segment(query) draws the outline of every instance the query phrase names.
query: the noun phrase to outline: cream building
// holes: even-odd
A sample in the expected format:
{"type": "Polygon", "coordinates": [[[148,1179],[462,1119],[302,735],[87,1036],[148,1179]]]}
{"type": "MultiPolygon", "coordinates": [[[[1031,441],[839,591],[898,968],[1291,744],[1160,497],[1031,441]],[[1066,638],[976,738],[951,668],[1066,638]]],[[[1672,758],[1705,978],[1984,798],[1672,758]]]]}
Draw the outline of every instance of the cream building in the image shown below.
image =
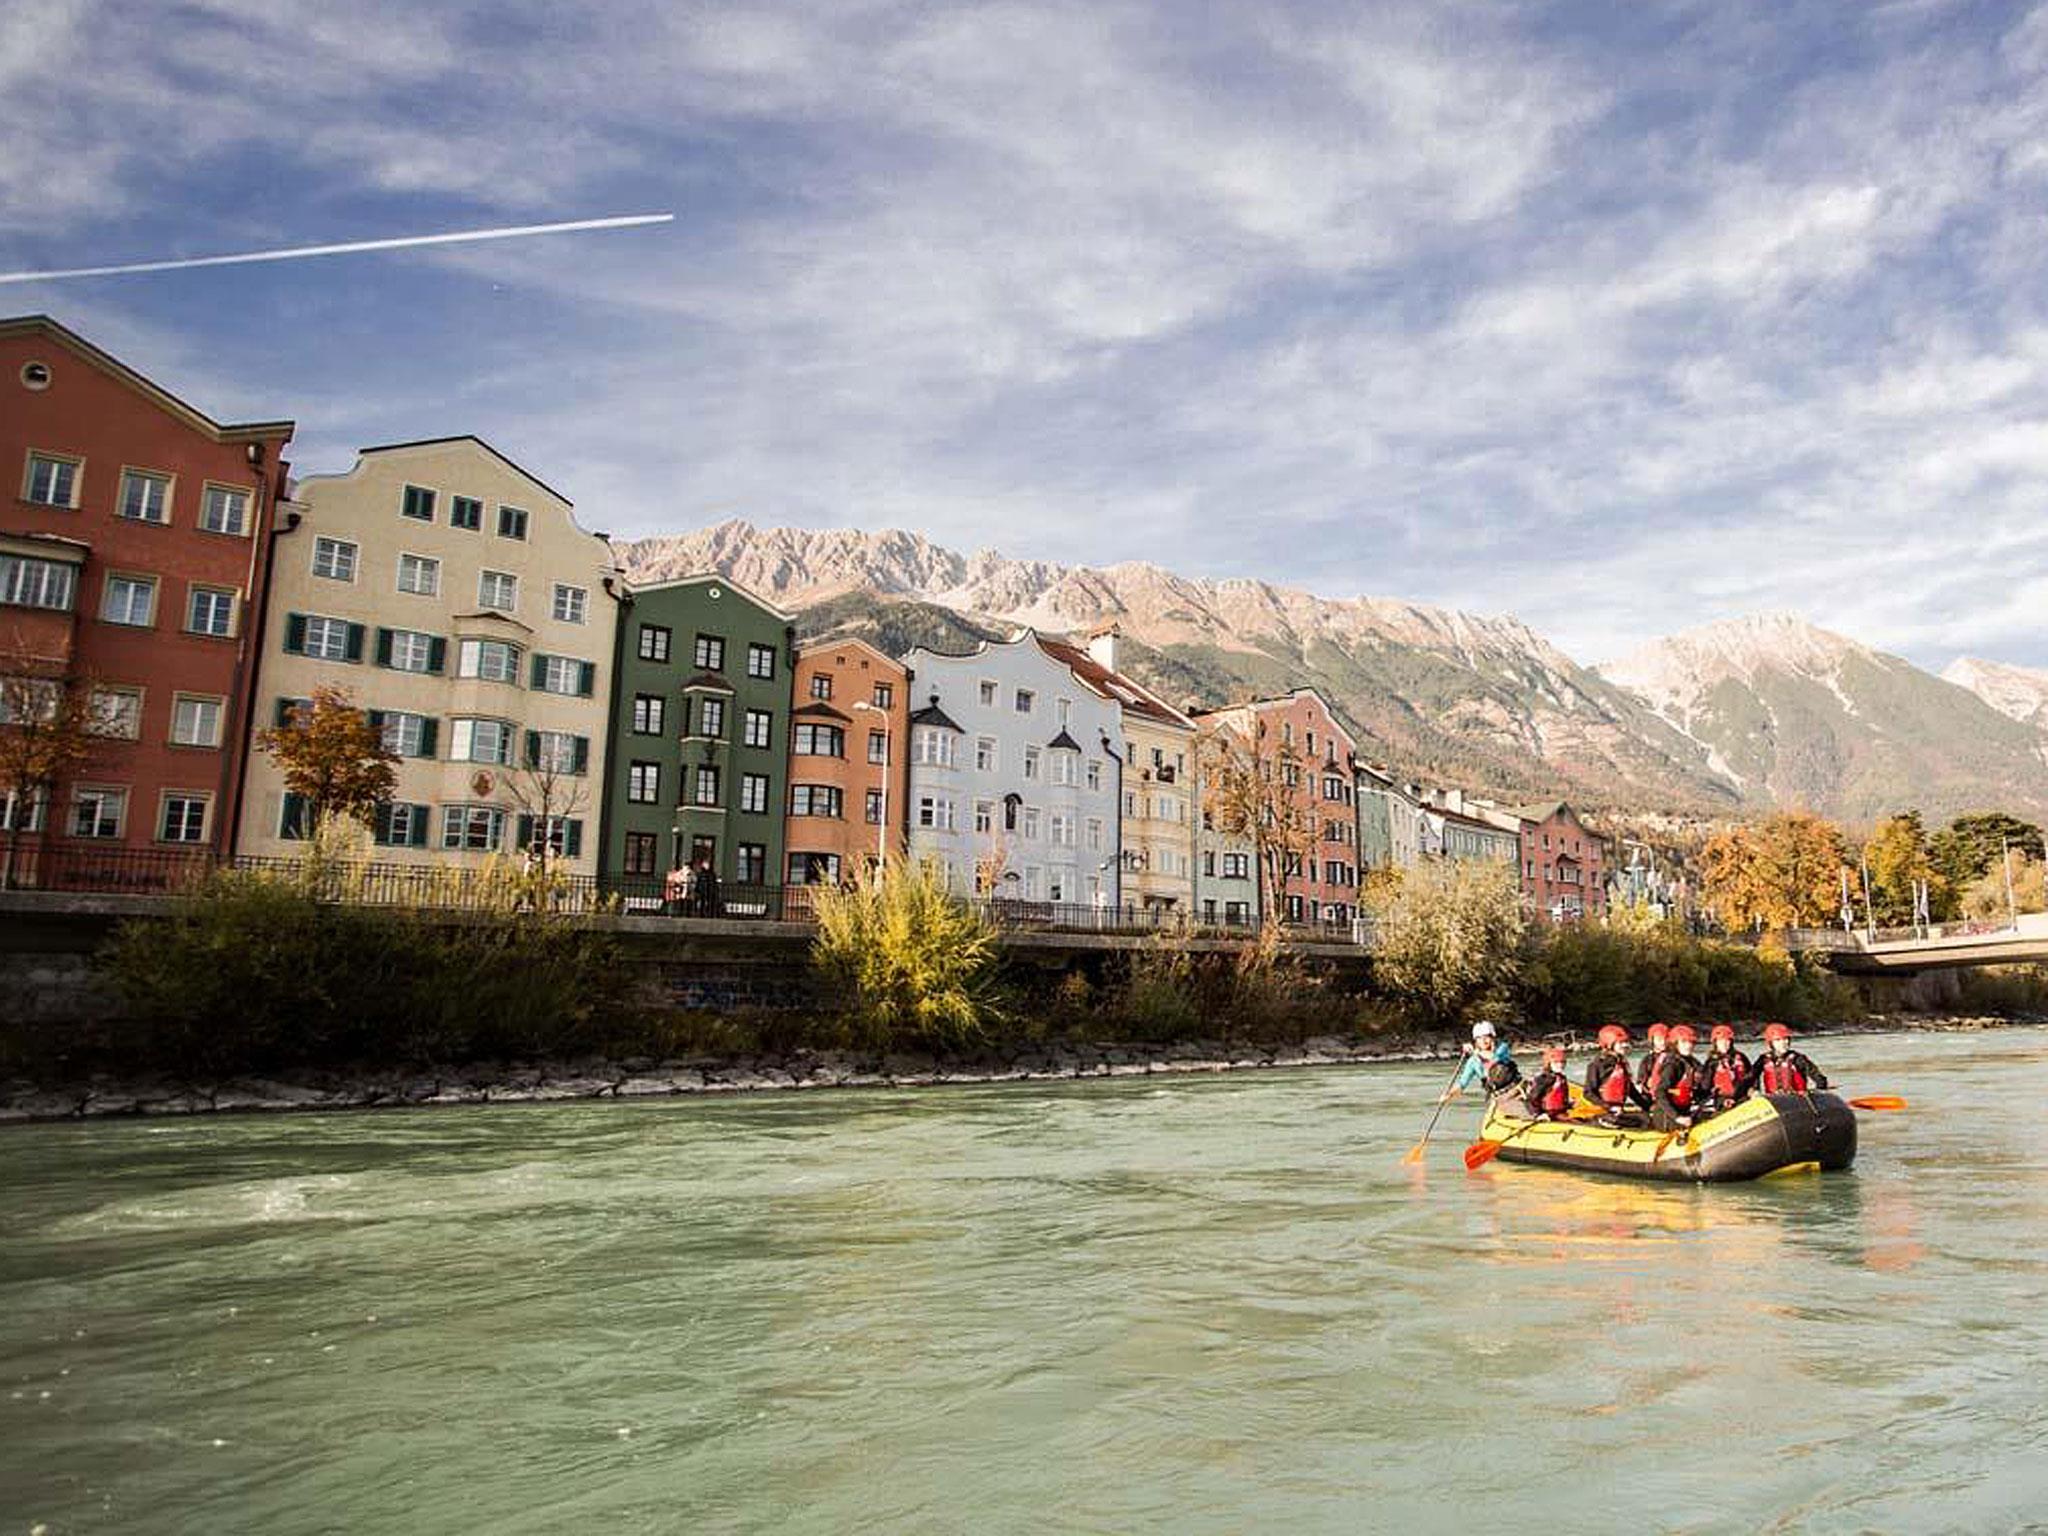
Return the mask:
{"type": "MultiPolygon", "coordinates": [[[[401,759],[394,801],[380,811],[374,833],[380,862],[480,862],[492,853],[515,854],[543,831],[563,867],[580,875],[597,869],[618,590],[615,562],[604,537],[576,526],[570,502],[474,436],[363,449],[350,472],[299,481],[277,544],[256,687],[259,724],[275,724],[320,684],[342,688],[367,709],[401,759]]],[[[289,855],[303,835],[303,811],[267,753],[253,752],[238,844],[243,854],[289,855]]]]}

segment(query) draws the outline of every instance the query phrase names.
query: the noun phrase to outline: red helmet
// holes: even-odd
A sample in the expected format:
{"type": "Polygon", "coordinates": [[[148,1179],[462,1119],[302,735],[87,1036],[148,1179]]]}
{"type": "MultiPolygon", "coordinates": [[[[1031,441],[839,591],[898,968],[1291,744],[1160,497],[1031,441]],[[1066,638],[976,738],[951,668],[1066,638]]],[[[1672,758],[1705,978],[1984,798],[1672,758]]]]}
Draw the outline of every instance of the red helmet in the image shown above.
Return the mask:
{"type": "Polygon", "coordinates": [[[1694,1027],[1688,1024],[1681,1023],[1669,1030],[1669,1038],[1673,1044],[1683,1043],[1688,1044],[1695,1044],[1699,1037],[1694,1027]]]}
{"type": "Polygon", "coordinates": [[[1566,1052],[1564,1047],[1558,1045],[1546,1046],[1543,1052],[1543,1059],[1546,1066],[1560,1066],[1564,1064],[1566,1057],[1566,1052]]]}
{"type": "Polygon", "coordinates": [[[1598,1043],[1604,1047],[1622,1046],[1628,1043],[1629,1037],[1627,1029],[1618,1023],[1610,1023],[1600,1029],[1597,1036],[1598,1043]]]}
{"type": "Polygon", "coordinates": [[[1767,1041],[1782,1039],[1789,1040],[1791,1036],[1791,1032],[1788,1027],[1781,1023],[1770,1023],[1763,1029],[1763,1038],[1767,1041]]]}
{"type": "Polygon", "coordinates": [[[1653,1044],[1667,1039],[1670,1032],[1669,1028],[1663,1021],[1651,1024],[1646,1033],[1649,1041],[1653,1044]]]}
{"type": "Polygon", "coordinates": [[[1732,1026],[1724,1023],[1713,1026],[1711,1033],[1711,1039],[1716,1042],[1725,1040],[1732,1042],[1735,1037],[1735,1032],[1732,1026]]]}

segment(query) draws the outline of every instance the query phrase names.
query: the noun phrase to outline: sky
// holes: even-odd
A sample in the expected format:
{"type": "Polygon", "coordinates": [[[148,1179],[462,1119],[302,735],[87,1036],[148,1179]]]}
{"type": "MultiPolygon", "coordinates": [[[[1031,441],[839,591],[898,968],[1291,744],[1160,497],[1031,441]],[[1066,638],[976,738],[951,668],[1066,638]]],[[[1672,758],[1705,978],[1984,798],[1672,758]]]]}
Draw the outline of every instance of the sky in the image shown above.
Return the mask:
{"type": "Polygon", "coordinates": [[[1079,564],[1147,559],[1188,575],[1258,577],[1337,597],[1371,593],[1519,616],[1589,663],[1700,622],[1785,610],[1938,669],[1959,652],[2048,666],[2048,6],[1905,0],[1543,4],[947,3],[433,3],[429,0],[10,0],[0,32],[0,271],[37,270],[645,212],[677,215],[654,228],[0,288],[0,313],[49,312],[219,419],[296,418],[299,473],[345,470],[357,446],[474,431],[575,500],[584,526],[633,537],[720,522],[911,529],[954,547],[1079,564]]]}

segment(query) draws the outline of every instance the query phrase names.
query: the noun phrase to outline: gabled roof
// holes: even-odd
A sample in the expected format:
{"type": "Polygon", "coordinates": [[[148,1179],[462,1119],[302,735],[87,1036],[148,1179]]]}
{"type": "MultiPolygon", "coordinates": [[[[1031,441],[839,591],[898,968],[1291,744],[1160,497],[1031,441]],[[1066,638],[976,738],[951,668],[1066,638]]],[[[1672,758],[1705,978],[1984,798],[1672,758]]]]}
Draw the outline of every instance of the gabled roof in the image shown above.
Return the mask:
{"type": "Polygon", "coordinates": [[[793,710],[793,717],[818,718],[826,718],[850,724],[850,716],[839,711],[830,704],[820,700],[813,700],[793,710]]]}
{"type": "Polygon", "coordinates": [[[163,409],[216,441],[246,441],[291,436],[296,424],[290,420],[229,424],[216,422],[197,409],[48,316],[37,314],[0,319],[0,338],[41,334],[64,346],[82,360],[143,395],[163,409]]]}
{"type": "Polygon", "coordinates": [[[1038,645],[1051,659],[1067,667],[1092,691],[1119,704],[1126,713],[1167,727],[1193,730],[1193,720],[1126,675],[1105,667],[1083,648],[1033,633],[1038,645]]]}
{"type": "Polygon", "coordinates": [[[932,693],[928,706],[911,714],[908,723],[913,726],[932,726],[963,734],[962,728],[940,709],[937,693],[932,693]]]}
{"type": "Polygon", "coordinates": [[[573,502],[483,439],[472,433],[447,436],[364,447],[358,450],[359,457],[468,443],[474,445],[498,460],[514,472],[564,505],[573,506],[573,502]]]}
{"type": "Polygon", "coordinates": [[[650,583],[627,582],[627,591],[635,595],[668,590],[681,587],[715,582],[786,623],[794,623],[794,614],[773,604],[716,571],[700,572],[650,583]]]}
{"type": "Polygon", "coordinates": [[[1566,801],[1558,800],[1547,802],[1535,803],[1506,807],[1504,813],[1527,823],[1539,823],[1547,821],[1561,813],[1569,813],[1574,821],[1579,820],[1566,801]]]}
{"type": "Polygon", "coordinates": [[[735,691],[729,681],[720,673],[709,671],[702,671],[689,678],[682,686],[684,691],[698,691],[731,693],[735,691]]]}
{"type": "Polygon", "coordinates": [[[1064,726],[1048,744],[1048,748],[1054,750],[1069,750],[1078,752],[1082,750],[1080,744],[1071,736],[1064,726]]]}
{"type": "Polygon", "coordinates": [[[902,660],[889,654],[867,640],[851,635],[827,635],[799,641],[796,647],[796,654],[799,662],[811,655],[843,646],[853,646],[865,650],[878,659],[899,670],[907,670],[902,660]]]}

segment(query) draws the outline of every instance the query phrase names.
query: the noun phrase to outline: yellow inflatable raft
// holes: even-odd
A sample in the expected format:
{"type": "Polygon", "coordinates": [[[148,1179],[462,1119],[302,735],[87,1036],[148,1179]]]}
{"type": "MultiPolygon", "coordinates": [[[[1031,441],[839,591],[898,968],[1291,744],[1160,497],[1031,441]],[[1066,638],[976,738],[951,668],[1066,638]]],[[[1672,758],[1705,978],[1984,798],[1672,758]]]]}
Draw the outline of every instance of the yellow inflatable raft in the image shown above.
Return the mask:
{"type": "Polygon", "coordinates": [[[1683,1132],[1616,1128],[1586,1117],[1591,1107],[1575,1099],[1574,1119],[1553,1122],[1527,1118],[1520,1098],[1511,1093],[1490,1104],[1479,1133],[1482,1140],[1500,1143],[1499,1160],[1645,1179],[1686,1182],[1742,1181],[1800,1169],[1837,1170],[1851,1166],[1857,1147],[1856,1115],[1846,1103],[1831,1092],[1756,1096],[1683,1132]]]}

